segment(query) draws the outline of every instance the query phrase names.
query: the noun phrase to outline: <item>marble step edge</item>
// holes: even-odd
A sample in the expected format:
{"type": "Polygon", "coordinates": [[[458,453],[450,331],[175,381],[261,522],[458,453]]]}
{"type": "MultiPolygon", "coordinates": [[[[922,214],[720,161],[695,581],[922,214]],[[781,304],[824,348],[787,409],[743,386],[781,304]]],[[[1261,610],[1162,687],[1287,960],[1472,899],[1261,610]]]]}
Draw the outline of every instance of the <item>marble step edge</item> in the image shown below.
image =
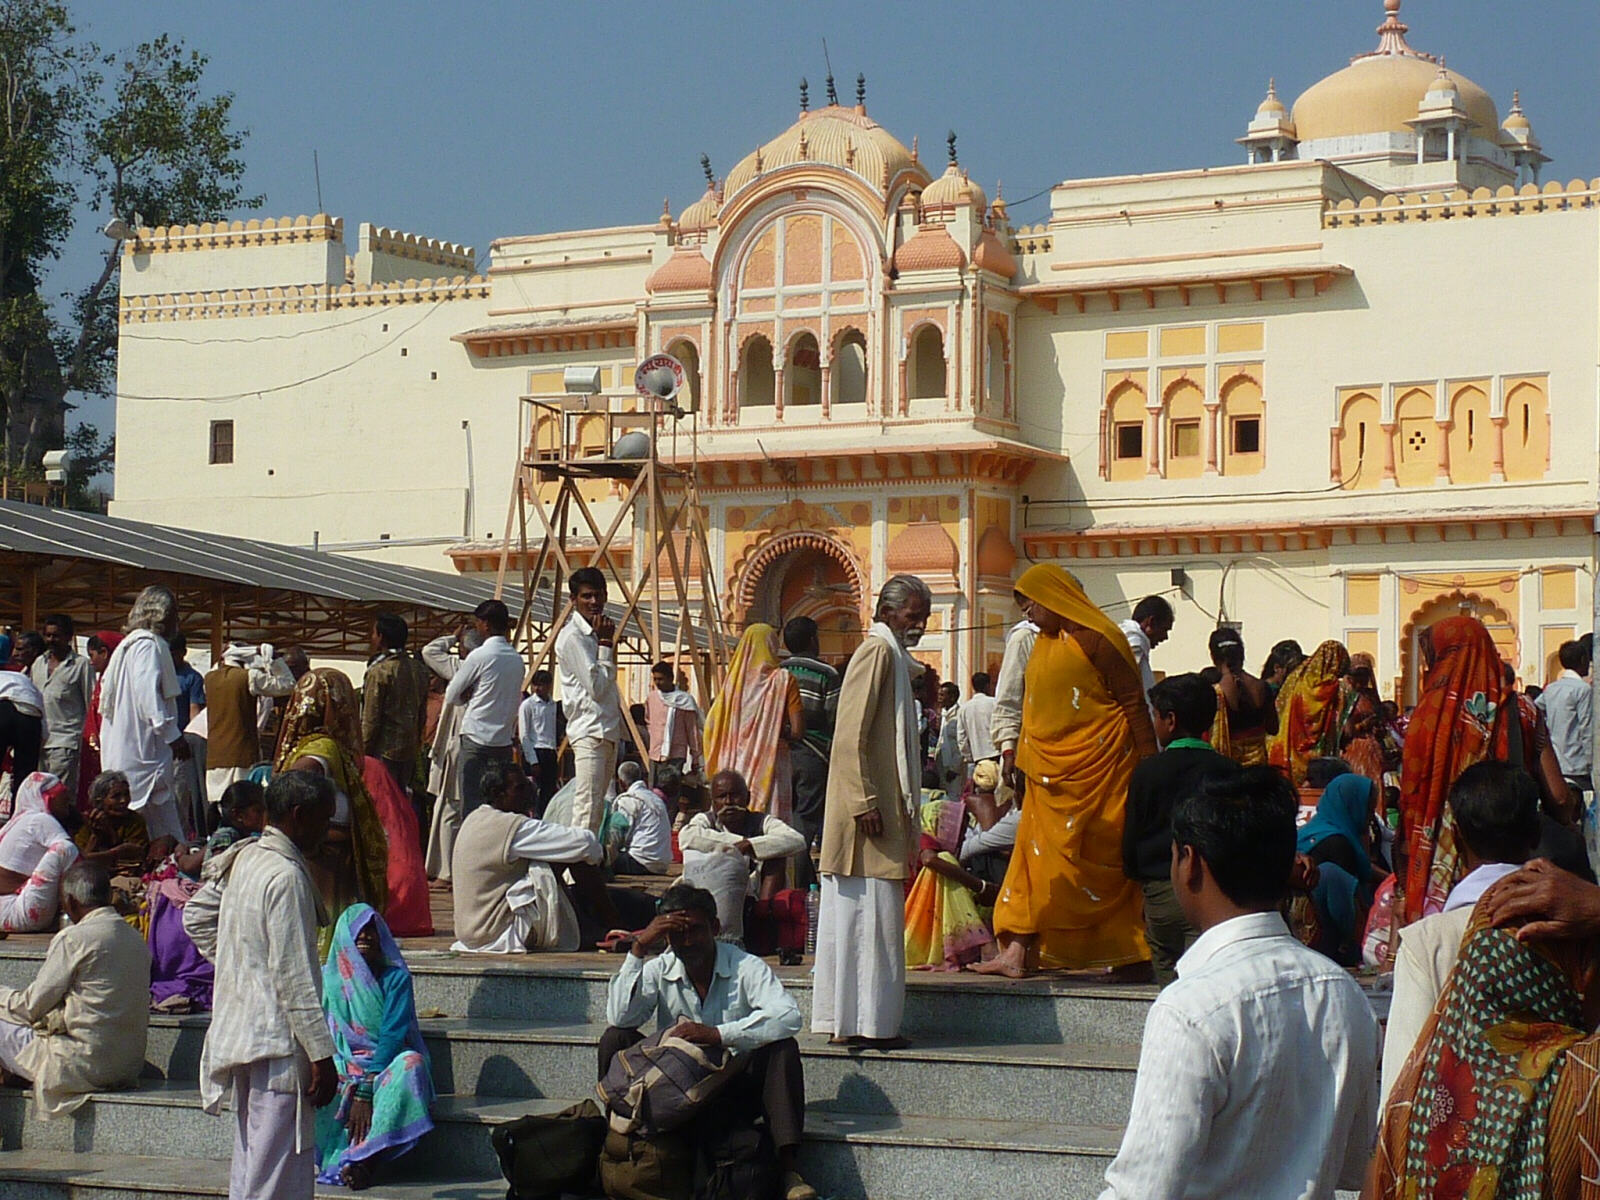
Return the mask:
{"type": "MultiPolygon", "coordinates": [[[[1070,1042],[969,1043],[943,1038],[914,1039],[908,1048],[890,1052],[857,1049],[830,1044],[823,1035],[802,1032],[798,1039],[803,1057],[848,1059],[865,1065],[880,1062],[1046,1067],[1132,1071],[1138,1067],[1139,1045],[1135,1042],[1076,1043],[1070,1042]]],[[[454,1017],[425,1017],[418,1021],[425,1039],[450,1042],[486,1042],[494,1044],[553,1045],[594,1047],[606,1027],[599,1023],[534,1023],[504,1018],[454,1017]]],[[[204,1032],[209,1026],[209,1014],[170,1016],[151,1014],[151,1029],[204,1032]]]]}
{"type": "MultiPolygon", "coordinates": [[[[1121,1126],[858,1113],[835,1110],[824,1103],[807,1105],[806,1141],[1058,1155],[1112,1157],[1118,1148],[1122,1134],[1121,1126]]],[[[432,1111],[435,1123],[494,1126],[531,1114],[556,1113],[577,1102],[572,1098],[481,1099],[473,1095],[444,1095],[436,1098],[432,1111]]],[[[136,1090],[94,1093],[89,1104],[126,1105],[201,1110],[201,1100],[196,1087],[149,1081],[136,1090]]],[[[6,1165],[14,1151],[0,1152],[0,1179],[5,1177],[6,1165]]],[[[15,1097],[33,1108],[31,1097],[22,1092],[9,1092],[15,1097]]],[[[225,1111],[218,1119],[231,1118],[225,1111]]]]}

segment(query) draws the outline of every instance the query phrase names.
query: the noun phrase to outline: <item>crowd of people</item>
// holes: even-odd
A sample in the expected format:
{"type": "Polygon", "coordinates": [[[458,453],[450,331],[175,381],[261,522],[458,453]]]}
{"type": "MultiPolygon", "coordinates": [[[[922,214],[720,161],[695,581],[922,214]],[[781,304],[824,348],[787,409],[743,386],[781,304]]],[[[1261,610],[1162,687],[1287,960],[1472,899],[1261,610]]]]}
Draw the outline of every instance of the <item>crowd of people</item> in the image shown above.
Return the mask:
{"type": "Polygon", "coordinates": [[[599,1075],[636,1052],[651,1014],[673,1038],[723,1055],[738,1080],[703,1117],[761,1119],[786,1200],[815,1197],[796,1166],[804,1112],[799,1009],[764,956],[794,964],[815,943],[811,1029],[855,1050],[890,1052],[908,1045],[902,1031],[908,970],[971,971],[1004,982],[1054,970],[1164,985],[1150,1013],[1126,1138],[1107,1174],[1107,1197],[1308,1195],[1364,1185],[1371,1196],[1576,1195],[1600,1055],[1585,1001],[1600,902],[1590,861],[1592,637],[1562,646],[1560,677],[1524,691],[1480,621],[1449,617],[1422,634],[1425,677],[1411,710],[1381,696],[1370,656],[1281,641],[1252,675],[1238,628],[1216,628],[1203,670],[1158,675],[1153,660],[1176,618],[1160,595],[1113,621],[1062,568],[1034,565],[1014,585],[1019,614],[996,669],[973,674],[968,695],[914,656],[933,606],[926,583],[896,575],[878,593],[871,627],[843,670],[825,660],[813,621],[748,626],[706,711],[675,664],[654,663],[645,700],[625,710],[604,575],[586,567],[569,579],[572,612],[551,649],[555,669],[529,672],[499,601],[480,604],[467,628],[414,649],[402,618],[378,615],[362,684],[292,648],[233,644],[204,676],[188,666],[173,593],[155,586],[138,596],[123,630],[94,633],[80,656],[67,614],[4,640],[0,678],[0,931],[58,931],[33,986],[0,993],[0,1069],[33,1086],[43,1113],[69,1112],[90,1091],[132,1083],[141,1068],[149,1012],[213,1011],[200,1071],[203,1103],[235,1112],[232,1195],[307,1196],[314,1178],[361,1188],[430,1129],[431,1071],[400,940],[433,933],[431,893],[449,892],[455,952],[498,955],[597,948],[626,955],[611,990],[599,1075]],[[1393,980],[1392,1014],[1385,1040],[1354,970],[1393,980]],[[1282,1126],[1298,1132],[1271,1154],[1255,1150],[1282,1126]]]}

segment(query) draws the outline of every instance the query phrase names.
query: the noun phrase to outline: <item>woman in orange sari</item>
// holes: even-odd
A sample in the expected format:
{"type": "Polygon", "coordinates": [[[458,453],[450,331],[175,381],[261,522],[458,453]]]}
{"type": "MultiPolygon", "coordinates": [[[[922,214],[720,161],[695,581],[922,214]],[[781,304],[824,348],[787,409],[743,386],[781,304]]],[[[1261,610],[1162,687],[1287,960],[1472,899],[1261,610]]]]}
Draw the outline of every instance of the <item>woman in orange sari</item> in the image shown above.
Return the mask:
{"type": "Polygon", "coordinates": [[[1474,616],[1447,617],[1422,632],[1420,646],[1426,672],[1423,694],[1408,726],[1401,773],[1400,842],[1405,854],[1403,924],[1439,910],[1462,872],[1452,816],[1445,801],[1451,786],[1465,768],[1485,759],[1525,762],[1524,728],[1515,699],[1505,681],[1505,668],[1488,630],[1474,616]]]}
{"type": "Polygon", "coordinates": [[[747,627],[734,655],[722,690],[710,708],[703,736],[707,780],[724,770],[738,771],[750,789],[749,811],[770,814],[785,822],[791,821],[792,801],[789,743],[805,736],[804,715],[798,683],[780,664],[777,654],[777,631],[773,626],[759,623],[747,627]]]}
{"type": "Polygon", "coordinates": [[[1349,669],[1349,654],[1340,642],[1329,640],[1324,642],[1288,676],[1277,698],[1278,729],[1268,742],[1268,762],[1289,776],[1297,788],[1305,783],[1307,762],[1314,758],[1336,755],[1338,751],[1345,690],[1344,678],[1349,669]]]}
{"type": "Polygon", "coordinates": [[[1141,888],[1123,874],[1121,842],[1128,785],[1136,762],[1158,750],[1140,675],[1125,635],[1087,597],[1078,583],[1060,567],[1041,563],[1025,572],[1015,586],[1040,634],[1028,662],[1020,741],[1014,765],[1027,779],[1016,844],[993,916],[1000,949],[996,958],[968,969],[1019,979],[1034,969],[1134,968],[1147,973],[1150,954],[1143,930],[1141,888]]]}

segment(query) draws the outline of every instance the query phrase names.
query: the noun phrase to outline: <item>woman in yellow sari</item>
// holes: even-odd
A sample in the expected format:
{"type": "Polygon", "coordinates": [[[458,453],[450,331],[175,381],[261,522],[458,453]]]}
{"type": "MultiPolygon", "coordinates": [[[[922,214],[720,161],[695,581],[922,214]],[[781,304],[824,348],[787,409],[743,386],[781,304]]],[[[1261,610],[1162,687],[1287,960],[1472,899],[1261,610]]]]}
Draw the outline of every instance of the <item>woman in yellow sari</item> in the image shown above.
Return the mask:
{"type": "Polygon", "coordinates": [[[1340,748],[1341,718],[1349,686],[1345,679],[1350,667],[1350,657],[1345,647],[1336,640],[1325,641],[1288,676],[1277,698],[1278,729],[1268,742],[1268,761],[1287,775],[1297,788],[1305,784],[1307,764],[1314,758],[1338,755],[1340,748]]]}
{"type": "Polygon", "coordinates": [[[750,789],[749,811],[770,814],[785,822],[791,821],[792,799],[789,742],[803,739],[805,728],[801,697],[795,677],[782,667],[777,656],[777,631],[773,626],[759,623],[748,626],[733,656],[723,688],[711,706],[703,737],[707,780],[724,770],[738,771],[750,789]]]}
{"type": "Polygon", "coordinates": [[[1019,979],[1033,969],[1147,968],[1150,954],[1143,930],[1140,886],[1123,874],[1121,847],[1127,789],[1136,762],[1158,751],[1139,672],[1126,638],[1062,568],[1042,563],[1025,572],[1015,586],[1040,633],[1027,666],[1021,736],[1014,765],[1027,779],[1016,843],[993,917],[1000,950],[996,958],[968,969],[1019,979]]]}
{"type": "Polygon", "coordinates": [[[339,797],[326,840],[308,864],[331,921],[319,934],[320,951],[325,957],[340,914],[354,903],[365,902],[381,913],[388,903],[387,870],[388,850],[386,834],[364,784],[363,769],[364,759],[357,702],[351,680],[338,669],[320,668],[307,672],[299,681],[287,707],[273,774],[291,770],[315,771],[330,779],[339,797]]]}

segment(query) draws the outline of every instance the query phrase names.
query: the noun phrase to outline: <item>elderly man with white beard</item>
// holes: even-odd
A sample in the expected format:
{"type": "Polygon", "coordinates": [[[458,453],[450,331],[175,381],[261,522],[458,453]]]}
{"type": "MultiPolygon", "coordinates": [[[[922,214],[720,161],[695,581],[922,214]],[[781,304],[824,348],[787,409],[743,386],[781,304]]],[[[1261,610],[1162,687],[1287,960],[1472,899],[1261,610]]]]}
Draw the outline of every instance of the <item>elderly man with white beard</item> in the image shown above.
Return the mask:
{"type": "Polygon", "coordinates": [[[931,611],[931,591],[920,578],[897,574],[880,591],[874,624],[847,667],[839,700],[831,751],[820,864],[822,877],[812,1028],[841,1043],[880,1049],[900,1048],[908,1044],[899,1034],[905,1000],[904,883],[916,828],[915,814],[921,795],[921,752],[909,649],[920,641],[931,611]]]}

